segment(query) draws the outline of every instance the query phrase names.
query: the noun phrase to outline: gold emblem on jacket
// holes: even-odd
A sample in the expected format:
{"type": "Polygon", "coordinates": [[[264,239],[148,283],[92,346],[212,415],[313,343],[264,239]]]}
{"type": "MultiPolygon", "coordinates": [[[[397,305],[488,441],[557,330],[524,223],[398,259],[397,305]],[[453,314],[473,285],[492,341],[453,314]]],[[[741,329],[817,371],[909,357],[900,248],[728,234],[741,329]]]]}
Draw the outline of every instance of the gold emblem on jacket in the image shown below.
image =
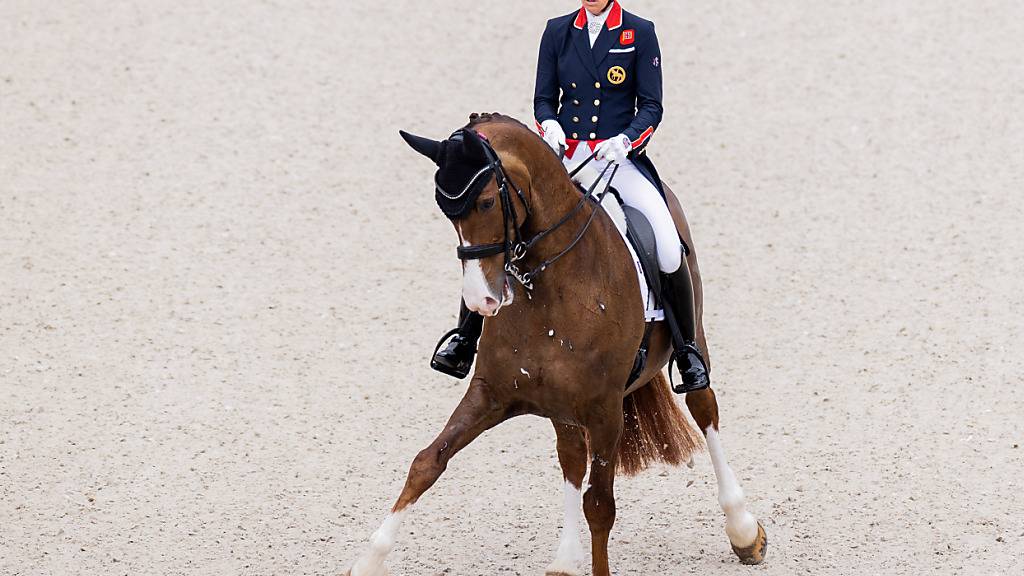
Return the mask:
{"type": "Polygon", "coordinates": [[[608,79],[612,84],[617,85],[622,84],[626,79],[626,72],[623,67],[619,66],[615,66],[610,68],[608,72],[608,79]]]}

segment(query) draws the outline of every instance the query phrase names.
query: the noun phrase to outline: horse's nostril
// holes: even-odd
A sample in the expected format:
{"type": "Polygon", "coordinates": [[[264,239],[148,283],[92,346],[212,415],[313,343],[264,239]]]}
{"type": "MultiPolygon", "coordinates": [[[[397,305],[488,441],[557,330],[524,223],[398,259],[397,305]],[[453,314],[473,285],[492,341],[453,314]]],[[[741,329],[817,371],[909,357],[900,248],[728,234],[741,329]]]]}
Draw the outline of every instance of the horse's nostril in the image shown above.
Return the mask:
{"type": "Polygon", "coordinates": [[[495,299],[491,297],[485,297],[484,301],[487,308],[496,308],[498,305],[498,301],[495,299]]]}

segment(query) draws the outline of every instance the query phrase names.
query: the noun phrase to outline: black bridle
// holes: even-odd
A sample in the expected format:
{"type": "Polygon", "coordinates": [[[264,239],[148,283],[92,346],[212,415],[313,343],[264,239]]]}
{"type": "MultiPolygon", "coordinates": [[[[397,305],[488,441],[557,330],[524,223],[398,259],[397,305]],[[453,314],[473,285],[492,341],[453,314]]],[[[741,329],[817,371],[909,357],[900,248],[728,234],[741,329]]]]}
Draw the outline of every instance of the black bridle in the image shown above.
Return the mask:
{"type": "MultiPolygon", "coordinates": [[[[464,261],[480,259],[504,253],[504,270],[513,277],[527,290],[533,290],[533,281],[549,266],[561,258],[575,247],[588,230],[598,211],[596,205],[587,220],[570,243],[560,252],[527,271],[521,271],[517,263],[525,258],[531,248],[572,219],[594,195],[594,191],[612,165],[608,164],[573,209],[552,226],[538,233],[529,239],[524,239],[522,227],[531,215],[531,210],[521,189],[508,177],[498,156],[488,141],[481,139],[489,165],[483,169],[493,171],[498,190],[503,216],[504,238],[502,242],[473,246],[459,246],[457,252],[459,259],[464,261]],[[510,188],[514,190],[526,213],[521,224],[518,219],[512,203],[510,188]]],[[[569,174],[570,179],[596,157],[596,151],[569,174]]],[[[597,201],[606,194],[618,169],[616,165],[597,201]]]]}

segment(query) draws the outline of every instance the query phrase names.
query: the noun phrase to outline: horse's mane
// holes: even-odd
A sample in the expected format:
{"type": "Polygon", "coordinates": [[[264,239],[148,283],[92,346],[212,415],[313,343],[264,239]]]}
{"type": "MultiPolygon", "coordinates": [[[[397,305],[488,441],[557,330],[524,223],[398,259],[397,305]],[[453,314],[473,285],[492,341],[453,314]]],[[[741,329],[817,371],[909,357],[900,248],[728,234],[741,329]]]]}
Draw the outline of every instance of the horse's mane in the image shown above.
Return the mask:
{"type": "Polygon", "coordinates": [[[538,133],[524,123],[513,117],[496,112],[486,113],[472,113],[469,118],[469,122],[464,129],[474,129],[483,124],[495,123],[510,126],[527,134],[527,138],[531,137],[543,142],[543,140],[538,133]]]}
{"type": "Polygon", "coordinates": [[[472,113],[469,117],[469,123],[465,128],[474,128],[481,124],[494,122],[518,125],[518,126],[530,131],[526,125],[514,118],[497,112],[489,113],[472,113]]]}
{"type": "Polygon", "coordinates": [[[522,130],[540,140],[541,138],[537,133],[527,125],[515,118],[496,112],[486,113],[472,113],[469,118],[469,122],[465,128],[470,129],[474,129],[481,124],[494,123],[509,125],[522,130]]]}
{"type": "MultiPolygon", "coordinates": [[[[531,128],[516,118],[496,112],[489,113],[485,112],[483,113],[472,113],[469,118],[469,123],[464,127],[467,129],[474,129],[482,124],[487,124],[494,123],[507,125],[522,131],[543,143],[541,136],[531,128]]],[[[572,186],[579,190],[581,193],[585,192],[577,181],[567,178],[572,186]]],[[[544,142],[544,148],[552,152],[557,158],[557,156],[544,142]]]]}

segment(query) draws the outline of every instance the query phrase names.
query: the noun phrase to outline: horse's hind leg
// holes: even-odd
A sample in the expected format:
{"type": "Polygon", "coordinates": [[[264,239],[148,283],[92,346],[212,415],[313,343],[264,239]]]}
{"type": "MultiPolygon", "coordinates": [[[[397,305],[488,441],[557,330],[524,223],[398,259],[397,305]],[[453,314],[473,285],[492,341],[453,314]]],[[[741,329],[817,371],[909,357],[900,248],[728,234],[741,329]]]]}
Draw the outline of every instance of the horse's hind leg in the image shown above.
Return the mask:
{"type": "Polygon", "coordinates": [[[505,406],[494,401],[488,393],[486,385],[478,381],[473,381],[462,400],[451,416],[445,428],[429,446],[418,454],[412,464],[403,491],[388,516],[372,537],[369,549],[350,569],[347,576],[382,576],[387,574],[384,565],[385,558],[392,549],[401,524],[411,505],[434,484],[446,468],[448,461],[459,451],[488,429],[507,419],[508,413],[505,406]]]}
{"type": "Polygon", "coordinates": [[[560,541],[555,560],[546,569],[546,576],[577,576],[580,572],[580,566],[583,560],[583,554],[579,530],[581,518],[582,482],[587,470],[587,459],[588,451],[585,437],[582,428],[575,426],[553,422],[557,438],[557,451],[564,478],[564,519],[560,541]]]}
{"type": "Polygon", "coordinates": [[[758,564],[763,561],[767,546],[767,537],[761,524],[746,510],[744,493],[727,461],[719,433],[718,407],[715,395],[711,387],[700,391],[688,393],[686,397],[686,403],[694,419],[704,434],[717,479],[719,495],[719,503],[726,516],[726,532],[734,551],[743,564],[758,564]]]}

